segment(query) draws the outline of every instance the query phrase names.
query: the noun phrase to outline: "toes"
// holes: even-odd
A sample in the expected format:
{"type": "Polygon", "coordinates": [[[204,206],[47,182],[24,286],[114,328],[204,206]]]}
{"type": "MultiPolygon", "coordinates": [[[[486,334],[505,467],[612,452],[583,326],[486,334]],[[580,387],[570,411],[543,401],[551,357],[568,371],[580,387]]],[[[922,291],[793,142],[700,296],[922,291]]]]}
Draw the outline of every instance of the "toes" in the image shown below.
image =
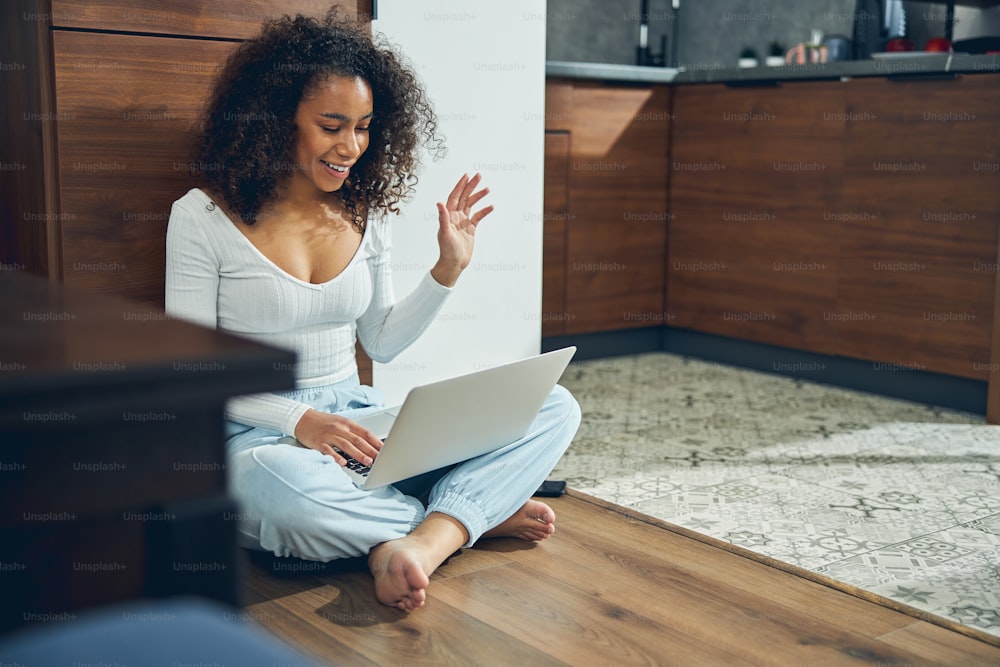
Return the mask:
{"type": "Polygon", "coordinates": [[[425,591],[415,591],[411,594],[403,597],[394,605],[397,609],[408,612],[424,606],[426,599],[425,591]]]}
{"type": "Polygon", "coordinates": [[[403,611],[408,611],[423,606],[426,599],[426,587],[429,583],[429,579],[423,571],[414,553],[397,547],[390,553],[381,553],[382,558],[373,559],[369,564],[375,578],[376,596],[379,601],[403,611]]]}

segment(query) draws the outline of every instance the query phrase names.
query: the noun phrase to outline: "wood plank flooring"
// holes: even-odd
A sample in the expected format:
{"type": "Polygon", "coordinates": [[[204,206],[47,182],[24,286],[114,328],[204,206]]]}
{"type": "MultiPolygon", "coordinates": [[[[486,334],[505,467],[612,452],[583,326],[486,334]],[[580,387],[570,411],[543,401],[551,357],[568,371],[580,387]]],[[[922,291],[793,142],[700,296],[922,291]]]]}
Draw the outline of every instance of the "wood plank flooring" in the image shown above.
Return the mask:
{"type": "Polygon", "coordinates": [[[490,540],[454,556],[433,575],[426,607],[406,615],[375,602],[371,579],[362,561],[326,565],[286,559],[255,558],[249,563],[244,615],[323,664],[336,665],[677,665],[1000,665],[1000,649],[987,634],[930,622],[913,609],[884,607],[875,596],[852,595],[721,542],[630,513],[626,510],[573,491],[550,502],[557,515],[557,535],[540,544],[530,545],[514,540],[490,540]]]}

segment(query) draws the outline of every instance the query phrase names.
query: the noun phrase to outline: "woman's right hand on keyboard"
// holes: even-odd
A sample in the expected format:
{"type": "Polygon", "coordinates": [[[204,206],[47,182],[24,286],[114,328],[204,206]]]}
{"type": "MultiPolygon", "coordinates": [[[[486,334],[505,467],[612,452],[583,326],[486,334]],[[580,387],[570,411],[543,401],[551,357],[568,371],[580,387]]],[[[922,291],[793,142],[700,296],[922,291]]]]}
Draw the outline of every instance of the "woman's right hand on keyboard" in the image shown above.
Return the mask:
{"type": "Polygon", "coordinates": [[[341,416],[310,409],[301,418],[296,426],[294,437],[305,446],[332,457],[343,467],[347,462],[341,452],[366,465],[371,465],[383,442],[371,432],[354,422],[341,416]]]}

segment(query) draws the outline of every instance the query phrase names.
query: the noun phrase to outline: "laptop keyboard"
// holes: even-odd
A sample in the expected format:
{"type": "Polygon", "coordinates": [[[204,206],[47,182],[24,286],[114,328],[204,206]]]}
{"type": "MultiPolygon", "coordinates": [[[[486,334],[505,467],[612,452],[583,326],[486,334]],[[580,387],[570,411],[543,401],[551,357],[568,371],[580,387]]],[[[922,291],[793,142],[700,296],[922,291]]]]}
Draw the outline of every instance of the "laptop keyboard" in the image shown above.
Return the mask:
{"type": "Polygon", "coordinates": [[[356,473],[362,476],[367,476],[371,469],[371,466],[365,465],[341,451],[338,448],[337,450],[346,460],[346,467],[356,473]]]}

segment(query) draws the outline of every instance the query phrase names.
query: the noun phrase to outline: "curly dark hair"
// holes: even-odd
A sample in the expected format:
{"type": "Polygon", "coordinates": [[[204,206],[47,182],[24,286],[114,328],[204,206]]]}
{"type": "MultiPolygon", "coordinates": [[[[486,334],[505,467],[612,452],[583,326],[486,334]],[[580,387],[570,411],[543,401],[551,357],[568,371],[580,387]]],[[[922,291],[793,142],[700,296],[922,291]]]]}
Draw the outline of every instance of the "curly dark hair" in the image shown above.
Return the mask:
{"type": "Polygon", "coordinates": [[[370,36],[367,27],[334,6],[322,20],[298,15],[265,22],[259,34],[234,49],[218,76],[197,133],[193,175],[224,198],[227,205],[248,224],[253,224],[263,206],[275,197],[278,186],[294,172],[297,131],[294,119],[300,102],[331,76],[362,77],[371,87],[374,108],[369,147],[358,160],[345,184],[330,196],[340,199],[355,228],[363,232],[369,211],[376,208],[398,213],[398,203],[413,194],[421,144],[425,144],[436,158],[444,153],[443,141],[437,131],[437,116],[411,67],[387,44],[370,36]]]}

